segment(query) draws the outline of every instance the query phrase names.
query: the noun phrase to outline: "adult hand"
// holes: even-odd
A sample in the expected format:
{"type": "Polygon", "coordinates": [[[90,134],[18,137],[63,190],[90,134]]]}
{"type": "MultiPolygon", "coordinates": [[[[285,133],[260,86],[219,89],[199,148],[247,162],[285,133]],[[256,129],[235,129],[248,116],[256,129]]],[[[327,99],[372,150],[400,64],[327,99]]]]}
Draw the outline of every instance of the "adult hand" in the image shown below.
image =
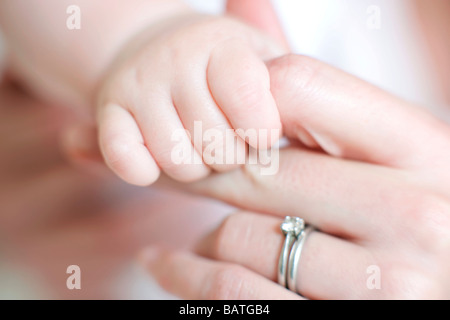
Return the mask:
{"type": "Polygon", "coordinates": [[[287,215],[300,217],[317,228],[306,240],[299,264],[297,288],[302,296],[312,299],[411,298],[450,298],[450,127],[422,110],[345,73],[311,58],[289,55],[269,63],[273,93],[280,110],[286,135],[301,142],[302,146],[281,151],[279,173],[272,176],[262,176],[258,165],[248,165],[238,171],[213,177],[194,186],[194,190],[246,209],[273,215],[269,216],[241,212],[231,216],[207,238],[202,241],[199,252],[202,257],[187,253],[151,248],[143,254],[144,261],[150,271],[164,288],[184,298],[193,299],[283,299],[300,297],[275,283],[277,263],[284,237],[279,229],[281,218],[287,215]],[[379,271],[380,287],[368,285],[372,270],[379,271]]]}

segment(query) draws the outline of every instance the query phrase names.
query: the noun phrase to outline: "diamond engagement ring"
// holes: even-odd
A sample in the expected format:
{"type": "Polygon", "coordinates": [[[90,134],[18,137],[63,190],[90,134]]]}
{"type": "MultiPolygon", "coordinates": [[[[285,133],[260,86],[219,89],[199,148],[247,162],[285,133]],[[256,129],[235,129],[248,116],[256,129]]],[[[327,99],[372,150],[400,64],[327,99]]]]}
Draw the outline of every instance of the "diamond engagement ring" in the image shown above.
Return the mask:
{"type": "Polygon", "coordinates": [[[291,217],[287,216],[284,221],[281,225],[281,230],[285,236],[285,240],[282,248],[278,264],[278,283],[282,286],[287,288],[288,282],[287,284],[288,279],[287,275],[288,269],[289,255],[294,243],[303,232],[305,228],[305,224],[303,219],[296,217],[291,217]]]}

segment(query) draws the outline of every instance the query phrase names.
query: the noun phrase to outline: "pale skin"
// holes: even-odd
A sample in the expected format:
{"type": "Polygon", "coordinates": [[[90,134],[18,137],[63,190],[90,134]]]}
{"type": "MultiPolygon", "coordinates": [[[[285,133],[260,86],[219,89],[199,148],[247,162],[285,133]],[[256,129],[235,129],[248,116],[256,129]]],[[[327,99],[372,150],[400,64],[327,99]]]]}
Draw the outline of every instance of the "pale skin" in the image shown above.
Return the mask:
{"type": "Polygon", "coordinates": [[[284,79],[273,95],[281,103],[281,116],[297,114],[286,127],[289,136],[297,141],[295,127],[309,113],[311,128],[330,128],[322,137],[335,137],[338,147],[353,152],[337,157],[295,146],[281,154],[280,175],[264,178],[252,167],[218,176],[194,186],[193,191],[229,202],[252,211],[239,211],[214,228],[216,221],[202,227],[198,223],[213,217],[217,209],[193,207],[167,200],[174,208],[163,201],[155,207],[156,200],[146,193],[129,200],[130,193],[117,192],[111,209],[111,192],[111,177],[99,179],[68,166],[59,155],[53,125],[61,127],[56,107],[40,112],[41,105],[28,106],[31,100],[1,95],[1,148],[5,156],[0,159],[2,197],[1,224],[5,247],[22,263],[40,270],[61,296],[68,298],[111,298],[111,271],[132,258],[147,243],[165,243],[164,247],[154,246],[141,254],[141,261],[164,288],[182,298],[195,299],[300,299],[296,295],[276,285],[276,264],[283,239],[278,227],[286,214],[299,215],[322,230],[308,237],[299,272],[299,289],[306,298],[442,298],[449,299],[450,196],[449,192],[449,127],[426,113],[342,72],[314,60],[298,56],[289,56],[269,63],[273,79],[284,79]],[[90,279],[81,292],[67,292],[64,269],[75,260],[83,266],[84,274],[90,279]],[[366,289],[367,267],[374,264],[381,268],[381,291],[366,289]],[[365,123],[361,113],[348,112],[359,105],[370,106],[368,111],[389,116],[370,125],[365,123]],[[341,121],[320,122],[321,115],[332,104],[344,114],[341,121]],[[301,71],[304,66],[317,70],[309,86],[300,90],[294,83],[305,83],[301,71]],[[374,158],[389,154],[401,159],[403,164],[374,163],[374,158]],[[306,94],[319,83],[328,83],[314,95],[316,104],[304,104],[306,94]],[[185,248],[187,240],[198,244],[195,253],[167,249],[168,242],[172,247],[185,248]],[[341,91],[350,104],[337,103],[332,96],[323,93],[341,91]],[[341,128],[354,122],[355,139],[351,140],[341,128]],[[417,154],[428,155],[413,166],[408,164],[417,154]],[[351,160],[359,155],[363,160],[357,163],[351,160]],[[160,226],[165,226],[168,231],[161,235],[160,226]],[[393,123],[399,124],[398,128],[386,129],[393,123]],[[322,76],[330,80],[340,81],[321,82],[322,76]],[[174,219],[181,224],[173,229],[174,219]],[[364,94],[354,95],[354,88],[364,94]],[[384,101],[377,107],[373,101],[384,101]],[[406,130],[411,124],[416,130],[406,130]],[[286,70],[294,71],[286,77],[286,70]],[[405,140],[414,142],[409,147],[405,140]],[[412,122],[403,122],[405,116],[412,122]]]}
{"type": "MultiPolygon", "coordinates": [[[[311,235],[306,245],[299,271],[299,291],[307,298],[449,298],[450,204],[449,185],[449,127],[429,114],[357,79],[314,60],[299,56],[289,56],[268,63],[273,83],[273,95],[280,108],[281,118],[289,137],[303,142],[301,147],[283,151],[279,176],[262,178],[252,166],[236,172],[215,177],[195,186],[194,191],[217,198],[254,211],[237,213],[229,218],[210,236],[199,241],[198,255],[177,251],[168,251],[159,247],[150,249],[141,256],[144,264],[165,288],[181,297],[193,299],[213,298],[228,299],[296,299],[300,297],[275,284],[275,268],[283,238],[278,229],[283,217],[288,214],[301,216],[322,230],[311,235]],[[374,264],[381,268],[382,290],[370,290],[366,287],[367,267],[374,264]],[[304,132],[316,132],[313,139],[304,132]],[[318,151],[307,150],[305,145],[318,151]]],[[[93,225],[108,226],[108,221],[102,220],[79,223],[89,231],[93,225]]],[[[122,222],[104,234],[106,239],[117,238],[122,222]]],[[[33,138],[25,154],[37,156],[38,152],[28,153],[39,145],[47,146],[33,138]]],[[[125,232],[120,241],[120,248],[136,239],[125,232]]],[[[108,242],[94,241],[104,248],[112,245],[108,242]]],[[[48,203],[54,205],[54,197],[49,192],[48,203]]],[[[23,168],[18,168],[17,174],[23,174],[23,168]]],[[[11,220],[21,217],[16,213],[11,220]]]]}
{"type": "MultiPolygon", "coordinates": [[[[229,210],[211,201],[196,199],[187,194],[154,188],[136,188],[121,181],[105,166],[96,162],[77,160],[77,166],[72,165],[60,152],[58,135],[75,116],[71,109],[48,105],[37,101],[9,84],[0,84],[0,223],[0,238],[1,248],[0,295],[6,299],[17,299],[17,291],[25,293],[27,298],[78,299],[118,299],[129,298],[126,287],[129,283],[117,286],[117,281],[135,260],[138,252],[149,243],[162,243],[178,248],[192,246],[206,230],[216,226],[229,210]],[[82,290],[71,291],[66,288],[66,268],[75,263],[82,268],[82,290]],[[18,277],[8,282],[10,275],[5,276],[3,267],[6,263],[18,277]],[[11,285],[4,287],[3,278],[11,285]],[[25,279],[19,280],[25,272],[25,279]]],[[[139,278],[139,284],[146,280],[139,278]]]]}
{"type": "MultiPolygon", "coordinates": [[[[313,59],[292,55],[269,62],[273,94],[278,105],[286,134],[298,144],[282,152],[280,173],[273,177],[260,177],[257,167],[247,166],[240,171],[211,178],[194,186],[191,190],[253,211],[240,211],[228,218],[210,234],[200,241],[194,253],[175,251],[155,246],[142,253],[142,262],[165,289],[181,297],[191,299],[450,299],[450,196],[449,192],[450,170],[450,127],[426,112],[362,81],[313,59]],[[285,215],[299,216],[318,228],[306,241],[299,267],[297,287],[303,298],[277,285],[277,262],[284,238],[279,228],[285,215]],[[378,268],[381,282],[379,289],[367,286],[374,267],[378,268]]],[[[436,25],[447,25],[448,19],[441,21],[434,15],[430,16],[421,11],[425,31],[434,35],[430,41],[442,49],[435,55],[440,56],[450,48],[448,41],[432,32],[436,25]]],[[[448,2],[437,1],[433,10],[443,16],[448,2]]],[[[447,64],[436,58],[437,68],[444,76],[447,64]]],[[[449,82],[443,80],[442,87],[448,89],[449,82]]]]}
{"type": "MultiPolygon", "coordinates": [[[[88,115],[95,115],[100,148],[105,162],[117,175],[130,184],[146,186],[155,182],[162,171],[178,181],[191,182],[206,177],[212,170],[225,171],[237,167],[234,163],[225,165],[207,164],[203,162],[203,151],[194,142],[194,121],[200,121],[205,130],[213,128],[223,131],[229,129],[256,130],[265,129],[270,133],[266,142],[258,137],[251,142],[241,133],[236,143],[248,142],[253,148],[270,148],[281,136],[281,124],[277,108],[271,93],[269,75],[264,60],[286,53],[286,48],[256,29],[233,18],[203,16],[186,7],[182,1],[172,0],[95,1],[85,0],[77,2],[82,14],[81,30],[68,30],[62,22],[67,18],[66,9],[72,1],[34,1],[3,1],[0,5],[0,20],[9,49],[8,72],[33,92],[47,100],[67,104],[83,110],[89,110],[88,115]],[[194,164],[175,164],[171,156],[173,149],[181,144],[194,155],[194,164]],[[180,130],[188,130],[177,142],[172,137],[173,133],[180,130]],[[31,38],[28,30],[44,30],[31,38]]],[[[86,135],[72,136],[72,140],[81,145],[86,135]]]]}
{"type": "Polygon", "coordinates": [[[197,254],[167,250],[160,247],[149,248],[142,256],[143,263],[165,289],[185,299],[301,299],[298,295],[281,287],[276,283],[277,263],[283,240],[280,225],[285,215],[299,216],[319,229],[308,237],[300,261],[297,286],[304,297],[310,299],[448,299],[450,273],[450,127],[417,107],[394,97],[362,81],[311,58],[293,55],[272,61],[269,65],[274,94],[287,135],[303,144],[282,151],[279,174],[263,178],[256,166],[247,166],[241,170],[213,177],[194,185],[192,190],[255,212],[239,212],[229,217],[212,233],[199,242],[197,254]],[[380,269],[381,285],[380,290],[369,290],[367,282],[371,265],[380,269]],[[302,130],[307,130],[314,139],[305,138],[302,130]],[[313,151],[305,146],[318,146],[313,151]]]}
{"type": "MultiPolygon", "coordinates": [[[[194,191],[269,215],[241,211],[227,218],[212,234],[200,241],[196,254],[177,252],[154,246],[143,253],[142,260],[162,286],[179,296],[191,299],[298,299],[302,298],[276,284],[276,265],[283,239],[279,227],[284,215],[301,216],[320,229],[308,238],[300,261],[297,286],[305,299],[450,299],[450,225],[449,162],[450,127],[427,113],[370,85],[317,61],[299,56],[290,56],[270,63],[271,78],[280,85],[273,90],[287,134],[293,139],[303,141],[303,146],[284,151],[279,176],[261,179],[251,167],[204,182],[195,187],[194,191]],[[379,268],[381,283],[379,290],[370,290],[367,284],[371,265],[379,268]],[[316,134],[312,140],[303,134],[305,127],[316,134]],[[304,146],[319,146],[319,152],[312,152],[304,146]],[[210,283],[202,287],[198,283],[210,283]]],[[[416,7],[440,77],[444,96],[449,96],[448,55],[450,44],[447,36],[442,37],[448,25],[449,3],[444,0],[428,3],[419,0],[416,7]]]]}

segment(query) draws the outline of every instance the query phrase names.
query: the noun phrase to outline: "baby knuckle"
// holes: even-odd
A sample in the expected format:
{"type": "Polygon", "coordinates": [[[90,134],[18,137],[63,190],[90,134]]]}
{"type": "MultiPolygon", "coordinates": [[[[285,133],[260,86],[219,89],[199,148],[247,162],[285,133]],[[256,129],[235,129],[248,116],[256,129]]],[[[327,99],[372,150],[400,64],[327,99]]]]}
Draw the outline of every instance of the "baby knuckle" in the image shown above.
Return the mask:
{"type": "Polygon", "coordinates": [[[175,33],[174,35],[170,36],[159,44],[153,49],[155,53],[154,55],[156,59],[153,60],[160,63],[162,62],[164,63],[159,66],[167,68],[167,66],[178,65],[184,61],[187,53],[190,52],[189,40],[191,38],[179,33],[175,33]]]}
{"type": "Polygon", "coordinates": [[[250,108],[251,109],[258,106],[264,101],[266,93],[257,85],[249,81],[242,81],[236,88],[233,94],[235,98],[236,104],[236,112],[244,113],[245,110],[246,114],[250,108]]]}
{"type": "Polygon", "coordinates": [[[155,158],[157,161],[160,168],[170,176],[174,179],[180,182],[186,182],[186,183],[198,181],[205,177],[207,175],[207,171],[204,170],[203,164],[197,164],[189,162],[180,162],[174,159],[172,153],[172,149],[166,146],[159,148],[154,148],[158,152],[153,152],[156,154],[155,158]]]}
{"type": "Polygon", "coordinates": [[[167,58],[179,60],[184,60],[187,52],[191,52],[194,48],[198,52],[206,52],[211,49],[211,44],[215,44],[222,39],[229,37],[229,31],[232,26],[230,20],[225,18],[210,18],[200,19],[189,23],[183,28],[177,30],[170,34],[164,36],[164,38],[160,40],[160,48],[164,50],[161,55],[162,58],[167,58]]]}
{"type": "Polygon", "coordinates": [[[119,137],[114,137],[107,142],[103,146],[103,150],[106,159],[109,164],[115,166],[121,166],[119,167],[125,166],[130,158],[130,154],[132,153],[131,147],[129,142],[127,139],[123,139],[119,137]]]}
{"type": "Polygon", "coordinates": [[[165,173],[166,173],[174,179],[182,183],[190,183],[197,182],[203,179],[208,175],[209,171],[203,167],[195,165],[174,165],[176,166],[169,165],[165,166],[161,165],[165,173]]]}
{"type": "Polygon", "coordinates": [[[236,35],[240,35],[244,32],[245,25],[232,18],[224,16],[219,17],[210,17],[197,21],[192,24],[187,32],[197,34],[203,38],[207,37],[213,43],[220,41],[224,39],[229,39],[230,35],[230,30],[234,30],[236,35]]]}
{"type": "Polygon", "coordinates": [[[141,90],[145,88],[147,83],[148,83],[149,76],[151,73],[149,69],[149,65],[145,66],[141,64],[130,69],[130,76],[124,79],[125,81],[122,82],[122,86],[126,88],[127,85],[126,82],[132,83],[134,88],[140,88],[141,90]],[[126,81],[131,78],[133,80],[131,81],[126,81]]]}

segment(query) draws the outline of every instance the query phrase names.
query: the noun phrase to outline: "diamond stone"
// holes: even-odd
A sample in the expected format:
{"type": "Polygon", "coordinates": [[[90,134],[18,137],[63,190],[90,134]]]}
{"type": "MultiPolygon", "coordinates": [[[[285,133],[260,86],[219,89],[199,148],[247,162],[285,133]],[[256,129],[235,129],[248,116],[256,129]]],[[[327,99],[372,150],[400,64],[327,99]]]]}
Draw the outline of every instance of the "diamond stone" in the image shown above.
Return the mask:
{"type": "Polygon", "coordinates": [[[293,234],[297,238],[303,230],[305,226],[304,220],[300,218],[296,217],[291,217],[287,216],[281,225],[281,229],[282,231],[285,235],[289,233],[293,234]]]}

